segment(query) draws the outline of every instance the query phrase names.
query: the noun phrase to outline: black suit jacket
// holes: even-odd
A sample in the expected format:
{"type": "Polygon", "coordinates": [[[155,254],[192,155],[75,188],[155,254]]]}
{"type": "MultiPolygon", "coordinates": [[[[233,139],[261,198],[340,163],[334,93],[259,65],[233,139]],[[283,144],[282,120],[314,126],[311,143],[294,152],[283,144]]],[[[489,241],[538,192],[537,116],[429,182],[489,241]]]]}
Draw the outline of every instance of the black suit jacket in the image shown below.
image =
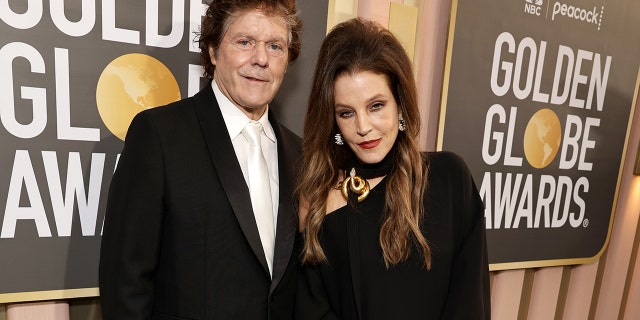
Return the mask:
{"type": "Polygon", "coordinates": [[[291,319],[297,276],[295,264],[298,244],[296,211],[293,197],[294,167],[300,155],[300,138],[277,122],[270,112],[269,119],[277,137],[279,180],[279,202],[272,281],[269,276],[266,262],[251,205],[249,193],[218,105],[210,85],[194,96],[165,106],[144,111],[138,114],[131,123],[117,169],[111,183],[103,232],[99,276],[103,319],[291,319]]]}

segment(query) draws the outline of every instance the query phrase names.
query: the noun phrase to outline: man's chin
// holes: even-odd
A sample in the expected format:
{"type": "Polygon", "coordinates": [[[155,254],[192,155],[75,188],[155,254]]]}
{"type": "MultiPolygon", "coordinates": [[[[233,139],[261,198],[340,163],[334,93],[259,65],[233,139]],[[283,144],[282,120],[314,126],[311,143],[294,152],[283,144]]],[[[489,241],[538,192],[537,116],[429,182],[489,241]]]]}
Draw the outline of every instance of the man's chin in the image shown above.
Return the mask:
{"type": "Polygon", "coordinates": [[[262,116],[266,109],[266,104],[261,105],[261,106],[251,103],[251,104],[246,103],[239,106],[236,103],[236,106],[240,109],[250,118],[256,120],[260,117],[262,116]]]}
{"type": "Polygon", "coordinates": [[[261,97],[253,97],[248,99],[244,99],[243,101],[243,105],[247,108],[256,109],[260,109],[265,107],[270,103],[273,98],[272,96],[267,97],[263,96],[259,96],[261,97]]]}

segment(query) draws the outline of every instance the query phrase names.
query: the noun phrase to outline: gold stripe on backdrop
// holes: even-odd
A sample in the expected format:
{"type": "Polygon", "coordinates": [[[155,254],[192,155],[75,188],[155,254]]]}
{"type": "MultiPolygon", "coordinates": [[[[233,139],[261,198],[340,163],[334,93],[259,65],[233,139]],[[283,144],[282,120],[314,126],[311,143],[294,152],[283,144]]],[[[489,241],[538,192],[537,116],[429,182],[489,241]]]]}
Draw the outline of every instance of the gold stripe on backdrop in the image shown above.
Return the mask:
{"type": "Polygon", "coordinates": [[[327,33],[337,24],[353,18],[357,17],[358,7],[358,0],[329,0],[328,3],[327,26],[327,33]]]}
{"type": "Polygon", "coordinates": [[[99,296],[99,289],[97,288],[70,289],[62,290],[38,291],[0,294],[0,303],[18,302],[25,301],[34,301],[53,300],[86,297],[99,296]]]}
{"type": "Polygon", "coordinates": [[[396,3],[391,3],[389,13],[389,30],[397,36],[412,62],[414,61],[414,57],[416,38],[418,11],[417,7],[396,3]]]}

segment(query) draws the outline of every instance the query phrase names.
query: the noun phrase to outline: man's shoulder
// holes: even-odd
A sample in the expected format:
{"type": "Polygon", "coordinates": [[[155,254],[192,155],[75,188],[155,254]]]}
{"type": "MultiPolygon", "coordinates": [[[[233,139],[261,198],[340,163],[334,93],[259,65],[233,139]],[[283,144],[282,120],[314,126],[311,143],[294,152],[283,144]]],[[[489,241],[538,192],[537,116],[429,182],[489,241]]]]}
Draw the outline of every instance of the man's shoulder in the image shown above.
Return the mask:
{"type": "Polygon", "coordinates": [[[190,106],[193,102],[192,103],[193,97],[188,97],[180,100],[176,101],[163,105],[143,111],[143,112],[147,112],[153,114],[167,114],[178,112],[183,109],[190,106]]]}
{"type": "Polygon", "coordinates": [[[288,128],[282,124],[278,123],[280,130],[280,135],[278,138],[278,144],[282,143],[284,147],[285,146],[293,151],[298,154],[301,153],[301,149],[302,139],[298,135],[288,128]]]}
{"type": "Polygon", "coordinates": [[[275,114],[271,111],[269,111],[269,121],[274,130],[278,136],[278,139],[290,144],[297,145],[301,145],[301,139],[299,135],[298,135],[278,120],[275,114]]]}
{"type": "Polygon", "coordinates": [[[282,124],[280,124],[282,130],[282,134],[286,136],[293,141],[297,142],[299,145],[301,142],[301,138],[296,133],[291,130],[286,126],[282,124]]]}
{"type": "Polygon", "coordinates": [[[167,104],[144,110],[140,113],[146,113],[148,117],[157,118],[173,118],[183,116],[187,113],[190,113],[186,110],[193,110],[198,103],[205,103],[205,101],[210,101],[209,95],[213,95],[211,88],[204,87],[201,91],[192,96],[181,99],[167,104]]]}

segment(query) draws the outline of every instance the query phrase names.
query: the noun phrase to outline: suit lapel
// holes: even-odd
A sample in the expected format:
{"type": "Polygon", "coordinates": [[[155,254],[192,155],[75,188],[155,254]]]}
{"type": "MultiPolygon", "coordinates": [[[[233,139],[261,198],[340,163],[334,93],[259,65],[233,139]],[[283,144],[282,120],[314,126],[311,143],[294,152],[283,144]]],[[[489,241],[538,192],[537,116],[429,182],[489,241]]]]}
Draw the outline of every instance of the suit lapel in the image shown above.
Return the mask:
{"type": "Polygon", "coordinates": [[[230,138],[215,96],[210,84],[193,97],[195,108],[210,155],[218,174],[219,178],[235,214],[238,222],[252,250],[265,270],[268,275],[268,267],[259,235],[253,212],[248,188],[242,177],[242,172],[239,164],[230,138]]]}
{"type": "Polygon", "coordinates": [[[279,180],[279,204],[278,208],[276,237],[271,288],[271,293],[276,288],[284,273],[289,263],[293,249],[296,234],[297,226],[296,208],[294,208],[293,187],[295,176],[294,164],[298,157],[292,151],[295,141],[291,141],[288,136],[283,134],[283,128],[276,120],[272,112],[269,112],[269,120],[277,139],[279,180]]]}

